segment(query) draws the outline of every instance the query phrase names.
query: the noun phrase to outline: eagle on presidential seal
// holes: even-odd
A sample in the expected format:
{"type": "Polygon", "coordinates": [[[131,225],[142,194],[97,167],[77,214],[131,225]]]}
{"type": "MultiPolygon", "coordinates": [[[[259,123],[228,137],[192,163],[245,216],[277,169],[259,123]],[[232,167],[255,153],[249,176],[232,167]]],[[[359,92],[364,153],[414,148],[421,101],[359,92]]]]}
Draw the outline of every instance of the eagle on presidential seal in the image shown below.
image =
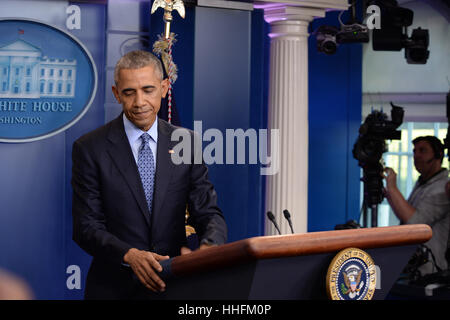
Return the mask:
{"type": "Polygon", "coordinates": [[[343,295],[348,295],[350,299],[354,299],[357,296],[359,296],[361,288],[364,286],[364,281],[361,281],[361,278],[363,270],[355,264],[352,264],[345,269],[343,273],[344,283],[341,283],[341,291],[343,295]]]}

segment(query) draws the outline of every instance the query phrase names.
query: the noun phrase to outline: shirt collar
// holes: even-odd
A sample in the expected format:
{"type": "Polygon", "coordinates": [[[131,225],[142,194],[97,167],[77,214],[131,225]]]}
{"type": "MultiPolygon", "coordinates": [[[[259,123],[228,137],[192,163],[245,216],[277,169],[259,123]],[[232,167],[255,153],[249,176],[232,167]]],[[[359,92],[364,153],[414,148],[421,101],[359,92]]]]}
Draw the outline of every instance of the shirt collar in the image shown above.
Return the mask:
{"type": "MultiPolygon", "coordinates": [[[[137,127],[123,114],[124,129],[130,143],[131,144],[135,142],[136,140],[140,139],[141,135],[146,132],[137,127]]],[[[156,116],[155,120],[152,126],[147,132],[155,143],[157,142],[158,136],[158,117],[156,116]]]]}
{"type": "Polygon", "coordinates": [[[440,176],[441,173],[446,172],[447,177],[448,175],[448,170],[444,168],[442,168],[433,175],[427,179],[425,180],[421,175],[418,180],[419,185],[423,185],[429,182],[434,181],[433,179],[438,176],[440,176]]]}

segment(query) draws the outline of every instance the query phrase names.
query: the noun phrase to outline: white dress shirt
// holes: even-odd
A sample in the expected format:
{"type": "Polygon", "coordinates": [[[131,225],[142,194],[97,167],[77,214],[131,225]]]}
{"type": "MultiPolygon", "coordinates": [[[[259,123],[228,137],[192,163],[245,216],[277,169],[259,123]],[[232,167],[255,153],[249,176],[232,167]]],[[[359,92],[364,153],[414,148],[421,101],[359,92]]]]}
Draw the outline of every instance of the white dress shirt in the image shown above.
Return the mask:
{"type": "MultiPolygon", "coordinates": [[[[141,135],[146,132],[137,127],[123,114],[123,119],[125,131],[126,134],[133,153],[134,158],[137,165],[139,149],[142,143],[141,135]]],[[[150,136],[149,144],[153,154],[154,158],[154,166],[156,171],[157,148],[158,130],[158,118],[157,116],[152,126],[147,132],[150,136]]]]}

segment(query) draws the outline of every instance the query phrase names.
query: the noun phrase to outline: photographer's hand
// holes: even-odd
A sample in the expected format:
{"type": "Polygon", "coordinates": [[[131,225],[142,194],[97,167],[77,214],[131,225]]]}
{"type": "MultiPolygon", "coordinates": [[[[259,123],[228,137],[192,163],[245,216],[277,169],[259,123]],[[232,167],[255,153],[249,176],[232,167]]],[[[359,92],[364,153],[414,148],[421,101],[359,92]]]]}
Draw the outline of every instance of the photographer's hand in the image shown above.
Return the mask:
{"type": "Polygon", "coordinates": [[[389,167],[387,167],[383,170],[385,174],[384,173],[383,177],[386,181],[386,190],[388,193],[392,190],[395,189],[393,190],[397,189],[397,175],[393,169],[389,167]]]}
{"type": "Polygon", "coordinates": [[[386,191],[385,195],[392,209],[398,218],[404,223],[405,223],[411,218],[415,211],[415,208],[410,205],[403,196],[399,190],[397,186],[397,175],[392,168],[386,167],[384,170],[385,174],[383,176],[386,180],[386,191]]]}

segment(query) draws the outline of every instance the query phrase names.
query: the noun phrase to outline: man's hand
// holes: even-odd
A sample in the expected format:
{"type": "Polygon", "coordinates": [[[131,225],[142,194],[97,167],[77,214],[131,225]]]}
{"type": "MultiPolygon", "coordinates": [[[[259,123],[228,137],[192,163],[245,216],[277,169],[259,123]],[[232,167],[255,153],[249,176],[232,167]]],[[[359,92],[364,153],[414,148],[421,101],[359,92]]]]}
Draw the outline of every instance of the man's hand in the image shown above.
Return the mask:
{"type": "Polygon", "coordinates": [[[181,248],[181,255],[183,255],[191,253],[193,251],[189,248],[184,246],[182,247],[181,248]]]}
{"type": "Polygon", "coordinates": [[[398,187],[397,186],[397,175],[393,169],[388,167],[387,167],[384,169],[385,175],[382,176],[385,178],[386,182],[386,188],[388,192],[394,188],[398,187]]]}
{"type": "Polygon", "coordinates": [[[392,209],[398,218],[405,224],[412,216],[415,212],[416,209],[410,205],[400,192],[397,186],[397,175],[392,168],[386,167],[384,170],[385,174],[382,175],[386,180],[386,189],[385,195],[392,209]]]}
{"type": "Polygon", "coordinates": [[[133,271],[141,282],[149,289],[154,292],[163,292],[165,289],[165,284],[158,275],[155,271],[160,272],[163,270],[159,262],[163,260],[169,259],[169,256],[162,256],[152,252],[140,250],[132,248],[125,255],[123,259],[125,263],[129,264],[133,271]]]}
{"type": "MultiPolygon", "coordinates": [[[[183,255],[191,253],[193,251],[190,248],[186,247],[182,247],[181,250],[181,255],[183,255]]],[[[205,244],[201,244],[199,248],[199,250],[201,250],[214,246],[214,245],[205,244]]]]}

